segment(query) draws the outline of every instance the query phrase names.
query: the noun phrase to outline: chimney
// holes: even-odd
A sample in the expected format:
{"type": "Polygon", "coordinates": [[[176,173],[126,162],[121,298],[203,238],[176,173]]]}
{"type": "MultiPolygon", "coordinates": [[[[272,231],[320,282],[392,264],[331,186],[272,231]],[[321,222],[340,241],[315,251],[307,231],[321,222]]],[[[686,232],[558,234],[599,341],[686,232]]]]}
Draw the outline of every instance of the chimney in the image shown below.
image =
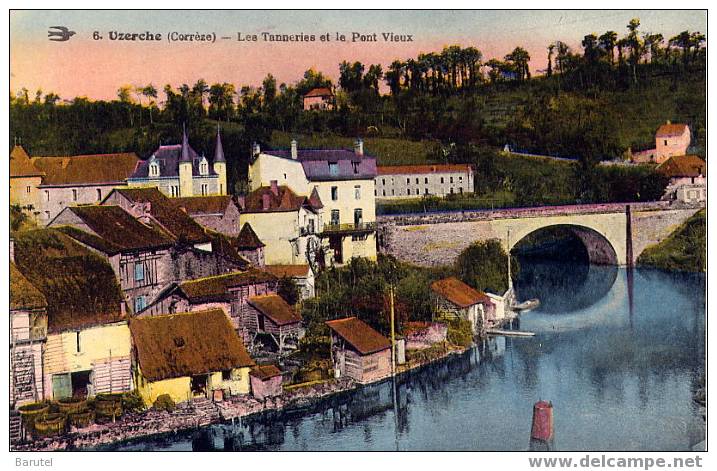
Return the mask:
{"type": "Polygon", "coordinates": [[[14,253],[14,240],[11,236],[10,241],[10,245],[9,250],[10,248],[10,253],[9,258],[10,262],[14,263],[15,262],[14,253]]]}
{"type": "Polygon", "coordinates": [[[666,123],[668,125],[672,124],[671,123],[671,120],[667,120],[666,123]]]}
{"type": "Polygon", "coordinates": [[[355,143],[354,146],[354,150],[355,154],[359,156],[363,156],[364,152],[363,147],[363,140],[359,138],[355,143]]]}
{"type": "Polygon", "coordinates": [[[256,156],[261,153],[260,145],[256,142],[255,141],[252,145],[252,156],[256,156]]]}
{"type": "Polygon", "coordinates": [[[271,195],[267,193],[263,193],[265,194],[262,194],[262,207],[264,211],[268,210],[270,206],[270,201],[271,195]]]}
{"type": "Polygon", "coordinates": [[[279,194],[278,187],[278,181],[276,180],[271,180],[270,183],[271,188],[271,192],[276,196],[280,195],[279,194]]]}
{"type": "Polygon", "coordinates": [[[292,139],[291,142],[291,158],[295,160],[298,158],[298,144],[296,139],[292,139]]]}
{"type": "Polygon", "coordinates": [[[240,195],[237,197],[237,201],[239,206],[240,211],[244,211],[246,206],[246,196],[244,195],[240,195]]]}

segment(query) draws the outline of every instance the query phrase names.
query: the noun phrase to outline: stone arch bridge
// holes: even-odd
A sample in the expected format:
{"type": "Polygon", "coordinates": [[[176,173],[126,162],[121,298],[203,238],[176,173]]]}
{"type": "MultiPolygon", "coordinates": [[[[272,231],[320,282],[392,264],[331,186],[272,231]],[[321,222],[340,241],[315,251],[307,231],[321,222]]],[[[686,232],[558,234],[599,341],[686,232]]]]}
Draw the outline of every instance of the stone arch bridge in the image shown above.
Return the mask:
{"type": "Polygon", "coordinates": [[[591,262],[599,264],[632,265],[642,251],[648,246],[661,241],[683,222],[701,208],[697,207],[675,207],[666,202],[651,202],[647,203],[573,205],[530,208],[517,208],[497,210],[481,210],[422,213],[403,215],[384,215],[377,218],[379,247],[381,252],[392,254],[401,260],[419,265],[430,266],[451,264],[464,249],[474,242],[495,239],[500,240],[504,248],[510,250],[523,238],[540,229],[556,226],[568,228],[581,239],[587,249],[591,262]]]}

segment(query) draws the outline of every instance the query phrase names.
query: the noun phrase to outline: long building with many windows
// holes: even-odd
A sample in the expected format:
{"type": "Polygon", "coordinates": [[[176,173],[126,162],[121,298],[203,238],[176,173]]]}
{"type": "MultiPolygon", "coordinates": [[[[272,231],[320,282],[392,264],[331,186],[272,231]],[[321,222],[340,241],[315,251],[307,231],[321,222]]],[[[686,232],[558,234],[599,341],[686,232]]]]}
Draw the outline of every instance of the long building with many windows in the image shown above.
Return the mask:
{"type": "Polygon", "coordinates": [[[382,166],[377,167],[377,175],[375,179],[375,198],[382,199],[414,198],[426,196],[444,196],[452,194],[474,193],[474,184],[472,168],[467,164],[431,164],[429,165],[382,166]]]}

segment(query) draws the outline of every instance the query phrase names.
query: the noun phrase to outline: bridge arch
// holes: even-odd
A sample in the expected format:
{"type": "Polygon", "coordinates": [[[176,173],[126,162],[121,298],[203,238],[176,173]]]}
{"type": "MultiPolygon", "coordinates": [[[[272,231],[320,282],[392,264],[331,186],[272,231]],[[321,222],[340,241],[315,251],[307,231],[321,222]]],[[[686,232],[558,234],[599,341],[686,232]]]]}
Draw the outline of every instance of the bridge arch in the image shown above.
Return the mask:
{"type": "Polygon", "coordinates": [[[619,259],[615,248],[609,239],[597,230],[593,228],[578,224],[564,223],[558,223],[556,224],[549,224],[534,228],[526,233],[521,235],[522,230],[515,236],[512,234],[508,234],[510,237],[508,250],[511,251],[530,235],[545,231],[556,230],[563,230],[569,232],[581,241],[586,250],[590,264],[603,265],[619,265],[619,259]]]}

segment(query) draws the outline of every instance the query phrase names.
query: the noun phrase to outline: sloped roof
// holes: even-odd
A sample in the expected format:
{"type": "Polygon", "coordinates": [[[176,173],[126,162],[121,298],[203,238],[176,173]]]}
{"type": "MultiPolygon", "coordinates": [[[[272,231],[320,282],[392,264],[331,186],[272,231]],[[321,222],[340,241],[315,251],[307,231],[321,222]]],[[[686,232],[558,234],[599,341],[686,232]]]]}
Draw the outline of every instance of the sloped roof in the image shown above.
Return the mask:
{"type": "Polygon", "coordinates": [[[668,177],[689,177],[706,176],[706,161],[695,155],[685,155],[681,156],[675,156],[671,157],[657,167],[657,172],[668,177]]]}
{"type": "Polygon", "coordinates": [[[242,227],[237,237],[233,239],[233,246],[238,250],[253,250],[266,246],[259,238],[249,223],[247,222],[242,227]]]}
{"type": "Polygon", "coordinates": [[[263,186],[253,191],[246,196],[245,202],[244,213],[281,212],[286,212],[297,211],[303,206],[312,209],[319,209],[312,206],[308,198],[298,195],[286,185],[277,186],[277,192],[272,191],[272,188],[268,186],[263,186]],[[268,195],[268,208],[264,210],[264,195],[268,195]]]}
{"type": "Polygon", "coordinates": [[[302,318],[301,314],[292,307],[282,298],[274,293],[267,295],[248,297],[248,303],[270,319],[276,324],[280,326],[301,322],[302,318]]]}
{"type": "Polygon", "coordinates": [[[465,308],[480,303],[491,303],[490,298],[484,293],[478,291],[454,277],[448,278],[436,281],[431,284],[431,289],[437,294],[443,297],[452,303],[462,308],[465,308]]]}
{"type": "Polygon", "coordinates": [[[41,176],[45,174],[33,164],[31,159],[22,146],[18,145],[15,145],[10,154],[10,177],[18,177],[41,176]]]}
{"type": "Polygon", "coordinates": [[[76,330],[120,321],[126,319],[121,310],[123,297],[119,284],[111,267],[106,260],[57,230],[47,228],[18,233],[15,237],[15,259],[17,268],[24,276],[46,298],[48,317],[48,332],[53,333],[69,330],[76,330]]]}
{"type": "Polygon", "coordinates": [[[132,319],[129,325],[133,341],[136,348],[139,365],[143,376],[150,381],[155,381],[253,366],[254,363],[223,310],[216,309],[206,311],[132,319]]]}
{"type": "MultiPolygon", "coordinates": [[[[162,145],[157,149],[145,160],[140,160],[135,171],[132,174],[130,178],[135,179],[140,179],[149,178],[149,165],[153,155],[160,167],[160,177],[179,177],[179,164],[181,156],[182,144],[176,144],[174,145],[162,145]]],[[[192,172],[193,176],[200,176],[199,167],[202,157],[190,146],[188,146],[188,155],[192,162],[192,172]]],[[[217,175],[213,168],[211,159],[207,158],[209,165],[209,176],[215,176],[217,175]]]]}
{"type": "Polygon", "coordinates": [[[385,337],[364,322],[355,317],[326,321],[326,325],[342,338],[362,355],[366,355],[391,348],[390,340],[385,337]]]}
{"type": "Polygon", "coordinates": [[[227,195],[216,195],[214,196],[204,196],[182,197],[170,199],[174,204],[181,209],[185,210],[187,214],[194,216],[195,215],[224,214],[229,206],[232,202],[231,196],[227,195]]]}
{"type": "Polygon", "coordinates": [[[471,166],[467,164],[435,164],[431,165],[414,165],[392,166],[378,166],[377,171],[378,175],[414,174],[454,173],[461,172],[466,172],[470,173],[472,170],[471,166]]]}
{"type": "Polygon", "coordinates": [[[228,289],[254,284],[269,282],[275,282],[277,279],[274,275],[266,271],[258,269],[250,269],[250,270],[219,275],[186,281],[179,284],[179,289],[190,302],[195,303],[208,302],[215,301],[219,302],[232,300],[228,289]]]}
{"type": "Polygon", "coordinates": [[[216,232],[207,230],[207,232],[211,238],[212,252],[217,254],[234,263],[238,268],[243,269],[249,267],[250,262],[239,253],[240,248],[236,247],[235,238],[216,232]]]}
{"type": "Polygon", "coordinates": [[[668,123],[660,126],[656,133],[656,137],[673,137],[682,135],[688,127],[688,124],[676,123],[674,124],[668,123]]]}
{"type": "Polygon", "coordinates": [[[274,365],[260,365],[255,367],[250,371],[250,375],[255,377],[263,381],[277,376],[281,376],[282,372],[274,365]]]}
{"type": "Polygon", "coordinates": [[[205,232],[204,228],[200,225],[186,213],[180,209],[165,195],[159,191],[155,186],[151,188],[122,188],[114,190],[131,201],[137,203],[150,203],[149,213],[161,226],[173,236],[178,239],[182,238],[191,243],[203,243],[211,241],[209,235],[205,232]]]}
{"type": "Polygon", "coordinates": [[[36,157],[32,158],[33,165],[45,174],[43,179],[42,186],[96,184],[115,184],[124,183],[134,171],[139,161],[138,157],[134,152],[128,153],[99,154],[91,155],[80,155],[65,157],[36,157]]]}
{"type": "Polygon", "coordinates": [[[304,97],[319,97],[332,96],[334,95],[332,91],[328,88],[326,87],[318,87],[320,88],[315,88],[311,90],[306,94],[305,93],[304,97]]]}
{"type": "MultiPolygon", "coordinates": [[[[353,149],[298,149],[296,160],[301,163],[307,179],[311,181],[328,181],[373,179],[377,175],[376,158],[367,154],[357,155],[353,149]]],[[[265,154],[292,160],[291,151],[286,149],[272,150],[264,152],[265,154]]]]}
{"type": "Polygon", "coordinates": [[[173,246],[173,240],[167,235],[154,228],[147,226],[118,206],[89,205],[72,207],[67,209],[79,217],[101,240],[97,237],[77,229],[64,229],[65,233],[90,246],[109,254],[114,254],[122,251],[155,249],[173,246]]]}
{"type": "Polygon", "coordinates": [[[47,308],[47,301],[42,293],[21,273],[13,262],[10,263],[10,310],[29,309],[27,310],[47,308]]]}
{"type": "Polygon", "coordinates": [[[273,274],[279,278],[283,277],[296,278],[301,278],[309,276],[310,267],[308,264],[298,265],[276,265],[267,265],[263,268],[267,271],[273,274]]]}

